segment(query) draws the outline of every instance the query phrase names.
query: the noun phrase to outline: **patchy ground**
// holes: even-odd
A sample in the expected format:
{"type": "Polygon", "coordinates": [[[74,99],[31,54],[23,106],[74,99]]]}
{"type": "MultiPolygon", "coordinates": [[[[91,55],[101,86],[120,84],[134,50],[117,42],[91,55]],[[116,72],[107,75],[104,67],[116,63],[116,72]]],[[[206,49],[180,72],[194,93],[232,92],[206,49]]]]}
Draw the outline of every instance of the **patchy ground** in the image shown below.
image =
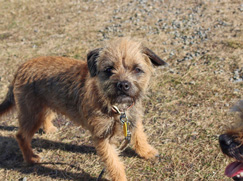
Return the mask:
{"type": "MultiPolygon", "coordinates": [[[[38,1],[20,1],[16,0],[10,1],[0,0],[0,100],[4,99],[7,89],[19,64],[30,58],[42,55],[53,55],[66,56],[84,60],[88,51],[101,46],[108,40],[115,37],[130,36],[143,42],[171,65],[166,68],[158,68],[152,82],[147,98],[144,102],[146,113],[144,124],[151,144],[155,146],[161,154],[161,158],[156,162],[146,161],[138,157],[132,150],[128,149],[122,158],[125,162],[127,177],[131,180],[228,180],[224,175],[225,166],[231,161],[220,152],[218,141],[218,136],[236,120],[236,116],[228,111],[235,101],[243,98],[243,3],[239,0],[224,0],[220,1],[212,0],[199,1],[187,0],[163,0],[109,1],[105,0],[97,1],[59,0],[51,1],[46,0],[38,1]]],[[[43,159],[43,164],[30,167],[23,164],[23,159],[14,136],[18,128],[16,113],[11,114],[0,119],[0,180],[95,180],[102,168],[91,141],[90,135],[81,128],[76,126],[61,116],[55,122],[60,131],[53,134],[36,133],[33,142],[34,149],[43,159]]]]}

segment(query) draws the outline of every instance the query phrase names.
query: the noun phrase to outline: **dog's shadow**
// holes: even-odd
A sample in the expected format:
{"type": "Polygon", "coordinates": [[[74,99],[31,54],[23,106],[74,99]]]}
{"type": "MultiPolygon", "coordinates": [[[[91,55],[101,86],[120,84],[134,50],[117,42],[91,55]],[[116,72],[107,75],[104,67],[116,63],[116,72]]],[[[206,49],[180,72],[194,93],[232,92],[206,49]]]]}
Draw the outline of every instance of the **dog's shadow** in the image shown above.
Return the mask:
{"type": "MultiPolygon", "coordinates": [[[[25,166],[22,155],[17,142],[14,136],[10,137],[0,136],[0,168],[12,170],[16,170],[24,174],[29,174],[34,173],[41,176],[46,176],[50,177],[54,179],[60,179],[67,178],[70,180],[96,180],[97,178],[92,176],[84,171],[82,168],[75,168],[79,171],[76,173],[57,169],[53,169],[44,165],[48,164],[60,165],[67,165],[71,167],[76,167],[75,165],[71,165],[68,163],[52,162],[54,163],[48,162],[49,163],[42,162],[44,163],[37,164],[30,166],[25,166]]],[[[37,151],[41,151],[41,149],[62,150],[70,152],[86,154],[91,153],[96,154],[96,149],[92,146],[70,144],[43,139],[38,138],[32,140],[32,147],[36,149],[37,151]]],[[[135,152],[132,149],[128,148],[122,153],[122,156],[131,157],[137,156],[135,152]]],[[[0,126],[0,130],[9,131],[13,131],[19,128],[12,126],[0,126]]]]}
{"type": "MultiPolygon", "coordinates": [[[[23,160],[22,154],[20,150],[17,142],[14,136],[10,137],[0,136],[0,168],[11,170],[16,170],[23,174],[29,174],[33,173],[42,176],[46,176],[50,177],[54,179],[60,179],[67,178],[70,180],[96,180],[97,178],[92,176],[84,171],[82,168],[76,168],[77,173],[71,172],[64,170],[55,169],[45,166],[46,164],[60,165],[60,164],[65,166],[75,167],[74,165],[70,165],[69,163],[52,162],[45,163],[45,162],[29,166],[26,165],[23,160]]],[[[91,146],[82,145],[78,145],[56,142],[44,139],[32,139],[32,147],[36,149],[62,149],[69,152],[76,152],[85,154],[92,153],[96,154],[95,148],[91,146]]],[[[11,131],[16,130],[18,127],[10,126],[0,126],[0,130],[11,131]]]]}

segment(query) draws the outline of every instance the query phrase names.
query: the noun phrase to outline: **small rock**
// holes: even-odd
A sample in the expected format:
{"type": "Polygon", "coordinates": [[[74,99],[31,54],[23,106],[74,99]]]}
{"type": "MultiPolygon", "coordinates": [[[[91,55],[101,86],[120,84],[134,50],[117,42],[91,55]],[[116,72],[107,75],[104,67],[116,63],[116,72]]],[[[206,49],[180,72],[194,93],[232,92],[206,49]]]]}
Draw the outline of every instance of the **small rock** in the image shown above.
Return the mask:
{"type": "Polygon", "coordinates": [[[243,11],[243,5],[242,3],[239,9],[242,13],[243,11]]]}
{"type": "Polygon", "coordinates": [[[233,93],[236,94],[238,94],[240,92],[239,89],[234,89],[233,93]]]}

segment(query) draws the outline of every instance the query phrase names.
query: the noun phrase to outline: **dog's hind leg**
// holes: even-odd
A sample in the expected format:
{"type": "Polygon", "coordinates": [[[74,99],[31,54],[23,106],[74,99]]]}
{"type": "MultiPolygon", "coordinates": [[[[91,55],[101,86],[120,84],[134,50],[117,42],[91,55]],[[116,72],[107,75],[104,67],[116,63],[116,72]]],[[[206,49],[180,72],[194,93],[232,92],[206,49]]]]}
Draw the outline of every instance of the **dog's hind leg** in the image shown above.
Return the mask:
{"type": "Polygon", "coordinates": [[[46,109],[43,105],[37,103],[39,102],[33,98],[31,99],[33,100],[28,100],[24,99],[16,101],[17,103],[16,107],[17,107],[19,123],[19,130],[17,134],[16,133],[16,138],[18,142],[20,148],[23,154],[24,159],[27,163],[32,164],[40,161],[40,157],[34,153],[31,147],[31,141],[34,134],[40,127],[43,123],[44,122],[46,109]]]}
{"type": "Polygon", "coordinates": [[[57,131],[58,129],[53,125],[52,121],[55,119],[56,115],[51,109],[47,109],[45,113],[45,118],[43,124],[44,131],[47,133],[52,133],[57,131]]]}

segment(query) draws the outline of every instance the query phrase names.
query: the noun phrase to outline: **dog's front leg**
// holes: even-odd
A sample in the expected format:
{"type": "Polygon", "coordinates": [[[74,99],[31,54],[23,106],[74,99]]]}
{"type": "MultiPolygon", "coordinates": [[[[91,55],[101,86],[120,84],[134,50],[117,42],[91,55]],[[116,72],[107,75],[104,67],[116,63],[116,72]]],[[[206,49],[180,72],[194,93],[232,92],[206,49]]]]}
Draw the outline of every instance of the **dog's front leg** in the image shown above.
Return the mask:
{"type": "Polygon", "coordinates": [[[123,164],[120,160],[118,156],[118,152],[115,147],[114,145],[110,144],[109,139],[103,139],[97,138],[96,140],[95,138],[96,145],[96,149],[97,153],[101,158],[101,160],[105,163],[106,169],[106,170],[113,181],[126,181],[125,169],[123,164]]]}
{"type": "Polygon", "coordinates": [[[159,155],[158,151],[154,148],[148,143],[146,134],[144,132],[142,123],[142,119],[138,119],[136,123],[136,125],[133,131],[132,136],[132,142],[131,142],[136,152],[137,153],[142,157],[146,159],[152,159],[159,155]]]}

